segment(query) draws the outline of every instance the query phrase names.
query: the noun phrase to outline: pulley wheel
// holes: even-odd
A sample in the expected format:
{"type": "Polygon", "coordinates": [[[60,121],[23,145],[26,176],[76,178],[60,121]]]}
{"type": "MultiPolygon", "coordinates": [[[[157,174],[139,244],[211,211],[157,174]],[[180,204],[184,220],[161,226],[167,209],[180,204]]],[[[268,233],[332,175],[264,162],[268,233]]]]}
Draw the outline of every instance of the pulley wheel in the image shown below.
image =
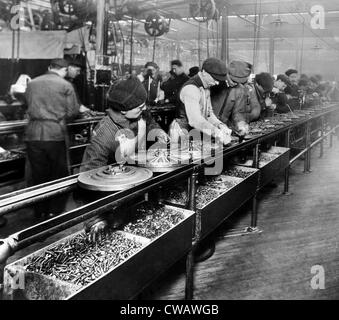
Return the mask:
{"type": "Polygon", "coordinates": [[[80,174],[78,178],[78,182],[79,186],[85,189],[95,191],[117,191],[126,189],[132,187],[145,181],[150,179],[153,175],[152,171],[145,168],[139,168],[131,166],[126,166],[112,165],[109,166],[93,170],[80,174]]]}

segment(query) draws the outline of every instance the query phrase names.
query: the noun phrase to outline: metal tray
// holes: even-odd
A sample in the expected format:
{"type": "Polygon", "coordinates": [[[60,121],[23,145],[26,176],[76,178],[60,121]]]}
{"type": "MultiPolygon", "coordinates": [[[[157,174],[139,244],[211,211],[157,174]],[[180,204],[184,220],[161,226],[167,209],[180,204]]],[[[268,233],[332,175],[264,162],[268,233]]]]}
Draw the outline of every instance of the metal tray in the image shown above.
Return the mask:
{"type": "MultiPolygon", "coordinates": [[[[259,171],[258,169],[241,167],[234,166],[234,167],[252,173],[248,177],[242,180],[239,178],[239,183],[230,189],[221,194],[219,197],[208,203],[200,209],[201,213],[201,238],[205,237],[214,230],[234,212],[254,196],[257,187],[259,171]]],[[[227,177],[234,178],[230,176],[224,176],[227,177]]]]}
{"type": "MultiPolygon", "coordinates": [[[[290,154],[290,149],[281,147],[273,147],[266,152],[264,152],[261,154],[276,155],[275,159],[269,162],[265,162],[263,166],[260,166],[260,170],[259,189],[271,182],[274,177],[283,170],[289,166],[290,154]]],[[[252,167],[253,160],[251,160],[245,164],[237,163],[237,165],[247,167],[252,167]]]]}
{"type": "MultiPolygon", "coordinates": [[[[225,175],[220,175],[226,180],[237,180],[238,184],[223,192],[215,188],[210,188],[220,193],[217,197],[203,206],[197,208],[201,213],[201,238],[205,237],[214,230],[236,210],[240,208],[243,204],[253,197],[256,191],[259,174],[259,169],[235,166],[230,166],[227,168],[237,168],[241,170],[250,172],[251,174],[246,179],[237,178],[225,175]]],[[[165,201],[164,202],[174,206],[184,207],[187,204],[165,201]]]]}
{"type": "Polygon", "coordinates": [[[192,245],[192,240],[193,220],[194,212],[174,207],[169,207],[173,210],[182,212],[186,218],[172,228],[163,234],[151,241],[151,240],[121,231],[116,231],[123,234],[127,237],[135,239],[143,245],[141,249],[118,265],[110,270],[102,276],[86,286],[80,287],[68,282],[58,280],[36,273],[26,272],[23,266],[32,258],[41,254],[55,246],[62,243],[78,234],[74,234],[52,244],[5,267],[4,280],[5,285],[4,292],[6,299],[14,300],[18,299],[31,300],[83,300],[88,299],[103,300],[108,299],[119,300],[132,299],[137,295],[153,280],[171,265],[177,261],[189,251],[192,245]],[[19,274],[23,275],[25,289],[21,290],[12,288],[13,275],[19,274]]]}
{"type": "Polygon", "coordinates": [[[0,163],[0,183],[5,183],[9,181],[14,180],[23,179],[25,175],[25,170],[26,158],[24,152],[16,151],[11,151],[12,154],[16,154],[20,157],[13,159],[1,160],[0,163]]]}

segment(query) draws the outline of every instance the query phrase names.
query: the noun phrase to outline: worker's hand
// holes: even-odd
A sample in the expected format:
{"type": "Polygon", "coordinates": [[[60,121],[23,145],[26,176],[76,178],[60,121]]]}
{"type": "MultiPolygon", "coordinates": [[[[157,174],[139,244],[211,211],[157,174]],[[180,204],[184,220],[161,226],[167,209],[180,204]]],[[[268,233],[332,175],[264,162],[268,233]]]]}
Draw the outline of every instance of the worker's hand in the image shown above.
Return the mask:
{"type": "Polygon", "coordinates": [[[267,97],[265,100],[265,103],[266,107],[270,108],[272,104],[272,102],[271,98],[267,97]]]}
{"type": "Polygon", "coordinates": [[[99,216],[93,218],[86,222],[85,223],[85,228],[84,228],[87,235],[87,238],[89,242],[101,241],[104,235],[108,224],[106,220],[99,216]]]}
{"type": "Polygon", "coordinates": [[[170,138],[163,130],[159,130],[159,132],[157,136],[157,139],[159,143],[166,144],[170,142],[170,138]]]}
{"type": "Polygon", "coordinates": [[[91,110],[83,105],[81,105],[79,109],[79,112],[82,113],[88,112],[91,111],[91,110]]]}
{"type": "Polygon", "coordinates": [[[227,83],[230,87],[234,87],[238,84],[233,81],[232,80],[229,75],[228,73],[227,76],[227,80],[226,78],[227,83]]]}
{"type": "Polygon", "coordinates": [[[218,128],[223,132],[224,132],[225,135],[229,135],[229,137],[232,133],[232,130],[225,124],[221,123],[223,124],[219,124],[218,128]]]}
{"type": "Polygon", "coordinates": [[[218,129],[215,135],[215,138],[223,144],[226,145],[230,144],[232,140],[230,134],[227,134],[225,130],[222,130],[218,129]]]}
{"type": "Polygon", "coordinates": [[[107,226],[107,222],[105,221],[102,221],[95,223],[89,230],[88,234],[87,232],[88,241],[91,242],[101,241],[105,233],[107,226]]]}
{"type": "Polygon", "coordinates": [[[249,132],[249,125],[244,121],[240,121],[237,125],[237,129],[240,136],[246,136],[249,132]]]}
{"type": "Polygon", "coordinates": [[[271,92],[276,94],[281,92],[280,91],[278,88],[274,87],[273,88],[271,92]]]}

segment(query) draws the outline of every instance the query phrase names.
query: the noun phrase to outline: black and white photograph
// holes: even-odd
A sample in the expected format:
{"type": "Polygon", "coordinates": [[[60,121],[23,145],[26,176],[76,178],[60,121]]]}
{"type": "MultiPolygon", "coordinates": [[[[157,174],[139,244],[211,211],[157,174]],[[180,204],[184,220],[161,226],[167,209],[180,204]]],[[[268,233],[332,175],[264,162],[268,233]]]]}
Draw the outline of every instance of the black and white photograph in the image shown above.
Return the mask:
{"type": "Polygon", "coordinates": [[[122,318],[187,319],[192,316],[225,320],[227,301],[339,300],[339,58],[339,0],[6,0],[0,1],[0,302],[30,300],[113,300],[115,316],[122,318]]]}

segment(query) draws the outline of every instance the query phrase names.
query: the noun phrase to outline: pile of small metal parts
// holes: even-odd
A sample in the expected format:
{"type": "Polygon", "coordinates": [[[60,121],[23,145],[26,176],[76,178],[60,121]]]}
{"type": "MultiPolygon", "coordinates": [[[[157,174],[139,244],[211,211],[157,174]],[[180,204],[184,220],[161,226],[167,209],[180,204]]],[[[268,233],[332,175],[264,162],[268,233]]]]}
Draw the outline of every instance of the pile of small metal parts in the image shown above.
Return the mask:
{"type": "Polygon", "coordinates": [[[274,154],[262,153],[261,153],[259,158],[259,162],[263,162],[267,163],[272,161],[276,159],[277,157],[278,156],[274,154]]]}
{"type": "Polygon", "coordinates": [[[95,243],[89,242],[85,233],[80,234],[71,239],[48,250],[41,255],[33,257],[25,267],[27,271],[38,273],[57,279],[75,284],[81,286],[85,286],[98,278],[139,250],[143,246],[139,242],[129,239],[121,233],[113,232],[107,232],[100,241],[96,241],[95,243]]]}
{"type": "Polygon", "coordinates": [[[238,184],[238,182],[234,180],[227,180],[227,176],[220,176],[216,177],[210,178],[208,180],[204,181],[204,186],[223,191],[226,191],[232,188],[236,185],[238,184]]]}
{"type": "MultiPolygon", "coordinates": [[[[197,187],[196,200],[196,204],[197,208],[201,209],[210,202],[214,200],[220,196],[225,191],[224,187],[222,190],[211,189],[211,186],[205,185],[200,185],[197,187]]],[[[186,205],[188,200],[188,196],[187,191],[182,188],[181,189],[177,187],[176,187],[175,191],[174,189],[166,190],[166,194],[169,194],[166,198],[167,201],[174,204],[186,205]]]]}
{"type": "Polygon", "coordinates": [[[161,235],[176,225],[185,218],[184,214],[178,211],[175,211],[167,207],[161,205],[157,205],[143,204],[136,209],[137,220],[131,222],[125,226],[123,230],[126,232],[150,239],[154,239],[161,235]]]}
{"type": "Polygon", "coordinates": [[[10,151],[4,151],[6,152],[1,152],[0,155],[0,161],[5,161],[18,159],[23,157],[22,154],[18,153],[14,153],[10,151]]]}
{"type": "Polygon", "coordinates": [[[224,191],[215,190],[210,188],[211,187],[203,186],[199,186],[197,191],[196,198],[196,205],[198,209],[202,209],[205,206],[210,202],[218,198],[224,191]]]}
{"type": "Polygon", "coordinates": [[[246,171],[236,168],[230,168],[232,169],[228,169],[222,173],[225,175],[240,178],[245,179],[251,175],[252,173],[253,172],[246,171]]]}

